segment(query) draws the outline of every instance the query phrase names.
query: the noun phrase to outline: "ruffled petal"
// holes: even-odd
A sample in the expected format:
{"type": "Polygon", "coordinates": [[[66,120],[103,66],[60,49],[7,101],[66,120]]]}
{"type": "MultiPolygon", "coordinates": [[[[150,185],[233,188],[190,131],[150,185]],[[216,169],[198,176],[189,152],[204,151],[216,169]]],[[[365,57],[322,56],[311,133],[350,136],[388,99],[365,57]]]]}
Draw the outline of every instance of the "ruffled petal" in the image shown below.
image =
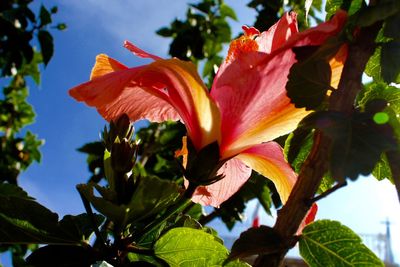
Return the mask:
{"type": "Polygon", "coordinates": [[[275,142],[269,142],[257,145],[244,151],[236,157],[241,160],[247,165],[273,182],[280,196],[282,202],[285,203],[289,197],[291,191],[297,179],[297,176],[285,159],[284,157],[282,148],[275,142]]]}
{"type": "Polygon", "coordinates": [[[208,186],[201,186],[197,188],[192,198],[192,201],[198,203],[205,206],[209,206],[218,207],[225,201],[231,197],[234,193],[238,191],[243,184],[247,181],[251,174],[251,168],[247,167],[240,159],[234,158],[227,161],[221,168],[218,172],[218,174],[223,174],[224,178],[217,182],[208,186]]]}
{"type": "Polygon", "coordinates": [[[275,50],[279,48],[286,43],[287,40],[293,35],[298,33],[297,20],[297,14],[294,12],[288,12],[283,15],[281,19],[271,27],[268,31],[262,32],[258,38],[256,39],[260,47],[259,51],[266,53],[270,53],[275,50]]]}
{"type": "Polygon", "coordinates": [[[105,119],[109,121],[118,117],[125,112],[132,121],[147,119],[154,122],[159,122],[167,120],[176,120],[181,119],[173,106],[169,103],[167,98],[161,96],[153,91],[148,91],[136,85],[133,81],[138,77],[145,67],[132,68],[130,69],[117,61],[103,54],[96,57],[96,63],[92,70],[91,81],[85,83],[71,89],[69,93],[72,97],[79,101],[83,101],[90,106],[96,107],[98,111],[105,119]]]}
{"type": "Polygon", "coordinates": [[[197,73],[195,65],[190,62],[186,62],[176,59],[171,59],[167,60],[159,60],[148,65],[145,70],[141,72],[140,78],[138,80],[139,85],[146,88],[150,88],[155,85],[164,93],[168,100],[178,112],[188,130],[188,134],[195,148],[199,149],[215,141],[220,141],[220,114],[217,106],[211,99],[205,86],[201,79],[197,73]]]}
{"type": "Polygon", "coordinates": [[[252,146],[260,143],[270,141],[295,129],[299,121],[309,113],[304,110],[295,108],[286,95],[286,89],[287,77],[291,67],[296,61],[292,48],[296,46],[313,45],[320,45],[328,38],[338,33],[346,21],[346,14],[340,11],[331,21],[321,24],[316,27],[300,33],[292,34],[292,29],[284,31],[283,27],[293,27],[291,23],[286,22],[276,26],[276,30],[270,30],[278,35],[276,41],[271,40],[273,46],[275,42],[280,45],[269,54],[249,49],[250,43],[240,53],[236,51],[232,59],[232,52],[215,78],[211,92],[212,97],[220,108],[222,130],[221,153],[223,158],[231,157],[252,146]],[[277,31],[278,27],[285,33],[282,35],[277,31]]]}
{"type": "Polygon", "coordinates": [[[99,56],[93,71],[92,80],[70,90],[70,95],[79,101],[83,101],[89,105],[94,106],[105,119],[111,120],[126,112],[132,121],[136,121],[140,119],[146,119],[157,122],[171,119],[176,120],[180,118],[185,124],[192,142],[197,149],[201,148],[210,143],[220,140],[220,117],[218,108],[211,99],[193,64],[175,59],[164,60],[160,59],[150,64],[134,68],[122,68],[123,65],[112,59],[99,56]]]}

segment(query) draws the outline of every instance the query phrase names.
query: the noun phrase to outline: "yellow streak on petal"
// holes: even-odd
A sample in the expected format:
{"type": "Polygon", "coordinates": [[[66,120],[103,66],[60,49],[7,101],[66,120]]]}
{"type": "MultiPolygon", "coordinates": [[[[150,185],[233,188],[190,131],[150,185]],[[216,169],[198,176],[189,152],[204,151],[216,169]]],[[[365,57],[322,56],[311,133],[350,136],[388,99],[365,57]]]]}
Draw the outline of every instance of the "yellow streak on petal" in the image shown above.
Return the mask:
{"type": "Polygon", "coordinates": [[[329,62],[329,63],[331,67],[332,74],[331,79],[331,86],[336,89],[337,89],[341,76],[345,61],[347,57],[347,49],[348,51],[347,45],[343,45],[336,54],[329,62]]]}
{"type": "Polygon", "coordinates": [[[187,136],[183,136],[182,139],[182,148],[176,151],[175,152],[175,157],[177,158],[181,156],[183,157],[183,159],[182,164],[185,169],[187,165],[188,156],[187,141],[187,136]]]}
{"type": "Polygon", "coordinates": [[[274,140],[275,139],[291,132],[295,129],[300,121],[312,111],[307,111],[303,108],[297,108],[292,104],[288,104],[283,108],[272,113],[266,114],[266,117],[259,119],[259,123],[255,124],[235,140],[223,154],[221,158],[227,158],[233,156],[254,145],[274,140]]]}
{"type": "Polygon", "coordinates": [[[96,61],[94,67],[93,67],[91,72],[90,79],[91,81],[93,79],[115,71],[127,69],[127,67],[116,60],[113,59],[104,54],[98,54],[100,55],[96,56],[96,61]]]}
{"type": "Polygon", "coordinates": [[[278,192],[281,199],[282,203],[286,203],[288,199],[294,185],[296,181],[295,174],[289,175],[286,173],[273,162],[268,160],[262,156],[258,156],[251,154],[242,153],[237,156],[237,158],[241,159],[245,164],[262,175],[271,180],[274,184],[278,192]]]}
{"type": "MultiPolygon", "coordinates": [[[[210,98],[209,94],[204,84],[198,74],[195,65],[190,62],[186,62],[176,59],[171,59],[167,60],[159,60],[149,65],[150,68],[159,68],[160,72],[167,70],[172,73],[168,74],[173,80],[173,84],[170,86],[174,86],[184,103],[188,111],[194,109],[195,113],[201,133],[201,141],[197,140],[192,140],[199,149],[215,141],[220,142],[220,127],[221,123],[220,112],[214,101],[210,98]]],[[[175,106],[178,112],[181,107],[175,106]]],[[[189,135],[193,138],[193,133],[189,135]]],[[[183,120],[186,119],[182,116],[183,120]]],[[[169,90],[173,88],[168,88],[169,90]]]]}

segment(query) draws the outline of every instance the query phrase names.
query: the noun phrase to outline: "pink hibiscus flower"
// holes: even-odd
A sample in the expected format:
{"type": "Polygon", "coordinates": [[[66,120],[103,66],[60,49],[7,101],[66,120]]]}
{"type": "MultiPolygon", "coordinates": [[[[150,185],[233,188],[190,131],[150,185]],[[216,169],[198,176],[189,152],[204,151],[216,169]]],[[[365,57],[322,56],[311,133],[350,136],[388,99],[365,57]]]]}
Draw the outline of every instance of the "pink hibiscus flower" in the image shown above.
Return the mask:
{"type": "MultiPolygon", "coordinates": [[[[296,180],[297,176],[285,159],[281,147],[271,140],[294,131],[299,121],[309,112],[295,107],[287,96],[285,88],[290,68],[297,61],[292,48],[311,45],[315,46],[323,44],[327,39],[341,31],[347,17],[345,12],[338,12],[331,20],[303,32],[298,32],[295,13],[287,13],[273,26],[267,31],[261,33],[254,28],[243,27],[245,34],[231,43],[227,58],[220,67],[209,93],[192,63],[175,59],[163,59],[148,53],[126,41],[125,47],[140,57],[154,59],[152,63],[137,67],[129,68],[104,54],[98,55],[89,81],[70,90],[70,95],[76,99],[96,108],[106,120],[113,120],[125,112],[132,121],[145,119],[155,122],[170,120],[180,120],[185,124],[191,141],[197,151],[214,142],[218,142],[221,161],[226,161],[217,174],[223,174],[224,178],[214,184],[198,187],[191,199],[196,202],[217,207],[239,189],[249,177],[253,169],[273,181],[283,202],[287,200],[296,180]]],[[[336,88],[346,55],[343,51],[330,61],[332,72],[332,86],[336,88]]]]}

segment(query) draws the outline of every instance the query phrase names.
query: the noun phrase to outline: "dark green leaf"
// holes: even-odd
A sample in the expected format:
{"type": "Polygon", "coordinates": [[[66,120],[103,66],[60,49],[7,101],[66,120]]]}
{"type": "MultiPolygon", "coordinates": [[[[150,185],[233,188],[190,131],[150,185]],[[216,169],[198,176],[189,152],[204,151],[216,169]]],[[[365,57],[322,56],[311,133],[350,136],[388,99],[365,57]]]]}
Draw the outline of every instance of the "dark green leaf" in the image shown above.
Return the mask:
{"type": "MultiPolygon", "coordinates": [[[[313,145],[313,132],[310,132],[309,129],[304,129],[300,125],[294,132],[290,134],[286,140],[284,148],[284,152],[287,157],[289,162],[294,169],[296,173],[300,173],[301,168],[304,162],[308,156],[310,152],[313,145]]],[[[324,175],[319,188],[319,193],[323,192],[331,188],[334,183],[333,179],[328,172],[327,174],[324,175]]]]}
{"type": "MultiPolygon", "coordinates": [[[[91,235],[94,231],[91,221],[88,214],[84,213],[76,216],[68,215],[64,216],[62,220],[59,223],[62,230],[69,236],[73,239],[78,241],[82,240],[83,241],[88,241],[91,235]]],[[[95,214],[94,219],[96,223],[96,227],[99,227],[104,220],[103,216],[95,214]]]]}
{"type": "Polygon", "coordinates": [[[40,30],[38,33],[38,38],[41,49],[42,56],[44,64],[47,65],[52,57],[54,52],[53,38],[51,34],[47,31],[45,30],[40,30]]]}
{"type": "MultiPolygon", "coordinates": [[[[160,212],[173,203],[179,195],[179,190],[176,183],[154,177],[143,177],[140,181],[138,186],[128,204],[117,205],[115,201],[111,201],[104,198],[95,196],[93,190],[93,185],[88,185],[82,184],[78,186],[78,189],[95,208],[101,213],[110,219],[122,225],[147,218],[160,212]]],[[[102,196],[114,194],[108,189],[97,186],[97,190],[102,190],[102,196]]]]}
{"type": "Polygon", "coordinates": [[[391,38],[393,38],[399,40],[400,38],[400,32],[398,29],[398,28],[400,24],[400,12],[395,15],[390,17],[385,20],[384,33],[385,36],[391,38]]]}
{"type": "Polygon", "coordinates": [[[383,43],[381,53],[381,65],[382,77],[385,82],[389,84],[392,82],[400,83],[400,61],[398,60],[400,57],[400,41],[390,41],[392,42],[383,43]]]}
{"type": "Polygon", "coordinates": [[[277,248],[284,246],[283,240],[276,234],[272,228],[263,225],[256,228],[251,228],[244,232],[242,232],[238,240],[234,243],[231,251],[230,258],[244,258],[261,253],[266,254],[271,254],[276,252],[277,248]]]}
{"type": "Polygon", "coordinates": [[[53,6],[50,10],[50,11],[52,14],[56,14],[58,11],[58,7],[57,6],[53,6]]]}
{"type": "Polygon", "coordinates": [[[81,147],[77,149],[79,152],[83,152],[83,153],[96,155],[100,157],[103,157],[104,151],[105,148],[103,143],[98,141],[96,142],[94,142],[88,143],[81,147]]]}
{"type": "Polygon", "coordinates": [[[63,244],[74,243],[78,243],[79,240],[70,238],[60,231],[58,220],[58,215],[49,210],[36,202],[21,189],[13,185],[5,184],[0,184],[0,203],[2,203],[0,207],[0,243],[8,243],[12,244],[19,243],[37,243],[41,244],[50,243],[63,244]]]}
{"type": "Polygon", "coordinates": [[[395,0],[394,1],[390,0],[386,1],[380,1],[377,5],[371,6],[371,5],[366,7],[360,11],[357,18],[357,22],[356,22],[358,26],[365,27],[374,24],[375,22],[382,21],[394,15],[400,11],[400,2],[395,0]]]}
{"type": "Polygon", "coordinates": [[[173,35],[173,31],[171,29],[164,27],[156,31],[157,34],[164,37],[171,37],[173,35]]]}
{"type": "Polygon", "coordinates": [[[330,65],[326,62],[321,60],[319,61],[309,61],[305,64],[296,63],[291,68],[286,87],[288,96],[298,109],[304,107],[308,110],[317,108],[325,99],[327,91],[330,87],[331,72],[330,65]]]}
{"type": "Polygon", "coordinates": [[[46,8],[45,6],[41,5],[39,17],[40,17],[41,26],[44,26],[49,24],[53,21],[51,19],[51,15],[50,13],[46,8]]]}
{"type": "Polygon", "coordinates": [[[330,58],[334,56],[342,44],[341,42],[334,38],[329,40],[310,56],[308,58],[304,59],[310,52],[314,51],[314,47],[310,47],[310,51],[306,51],[303,49],[294,50],[296,57],[299,61],[291,67],[286,86],[287,94],[296,107],[304,107],[308,110],[315,109],[321,105],[326,97],[327,90],[331,89],[331,68],[328,62],[330,58]]]}
{"type": "Polygon", "coordinates": [[[390,150],[397,145],[394,135],[393,129],[387,124],[380,125],[373,122],[373,116],[385,107],[385,102],[377,101],[379,102],[370,102],[366,107],[364,112],[356,112],[351,116],[338,112],[323,111],[312,113],[303,120],[301,124],[308,127],[320,129],[328,136],[332,139],[332,148],[330,154],[330,169],[332,176],[340,182],[346,177],[353,179],[357,179],[360,174],[366,175],[371,173],[375,165],[378,161],[382,153],[390,150]]]}
{"type": "Polygon", "coordinates": [[[303,230],[299,245],[300,245],[300,254],[310,267],[345,266],[372,266],[370,267],[384,266],[383,262],[366,247],[362,242],[361,238],[355,234],[352,230],[336,221],[324,220],[320,220],[306,226],[303,230]]]}
{"type": "Polygon", "coordinates": [[[49,267],[57,266],[72,267],[89,267],[98,260],[100,260],[99,256],[98,256],[90,246],[86,247],[66,245],[49,245],[44,247],[40,248],[32,253],[27,259],[27,263],[34,266],[49,267]]]}

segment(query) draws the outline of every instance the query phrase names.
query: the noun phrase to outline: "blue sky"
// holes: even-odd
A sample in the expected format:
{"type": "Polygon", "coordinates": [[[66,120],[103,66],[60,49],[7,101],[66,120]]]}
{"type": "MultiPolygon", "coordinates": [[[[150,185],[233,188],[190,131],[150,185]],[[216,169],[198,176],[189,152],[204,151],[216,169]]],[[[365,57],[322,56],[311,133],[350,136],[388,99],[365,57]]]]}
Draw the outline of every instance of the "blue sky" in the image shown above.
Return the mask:
{"type": "MultiPolygon", "coordinates": [[[[38,87],[31,85],[29,100],[36,110],[37,115],[36,122],[28,128],[46,141],[41,150],[43,157],[41,164],[33,164],[20,178],[20,183],[34,198],[61,215],[82,213],[84,210],[74,185],[86,181],[89,176],[84,155],[75,150],[87,142],[99,140],[99,133],[106,123],[95,110],[73,100],[67,93],[68,89],[80,83],[87,81],[96,55],[103,52],[130,66],[145,64],[146,60],[136,58],[121,46],[124,40],[128,40],[145,50],[166,58],[170,40],[156,36],[155,31],[161,27],[167,25],[177,17],[183,18],[189,1],[179,0],[136,0],[132,1],[120,0],[111,1],[107,0],[55,0],[42,2],[49,7],[55,5],[59,6],[59,13],[54,17],[57,22],[65,22],[69,28],[63,32],[54,31],[55,45],[55,56],[42,74],[42,84],[38,87]]],[[[378,182],[370,177],[362,177],[355,183],[350,183],[347,187],[320,201],[318,218],[328,218],[338,220],[359,233],[369,233],[376,234],[385,232],[382,221],[388,218],[393,222],[392,236],[400,236],[400,207],[394,187],[388,181],[378,182]]],[[[242,24],[253,25],[255,12],[244,5],[249,1],[225,0],[228,4],[234,7],[238,15],[239,22],[230,21],[236,36],[242,24]]],[[[250,222],[246,222],[237,227],[233,233],[229,233],[217,223],[212,224],[225,235],[235,235],[249,227],[250,222]]],[[[396,260],[400,262],[400,240],[392,239],[396,260]]],[[[273,220],[263,215],[262,223],[271,225],[273,220]]]]}

